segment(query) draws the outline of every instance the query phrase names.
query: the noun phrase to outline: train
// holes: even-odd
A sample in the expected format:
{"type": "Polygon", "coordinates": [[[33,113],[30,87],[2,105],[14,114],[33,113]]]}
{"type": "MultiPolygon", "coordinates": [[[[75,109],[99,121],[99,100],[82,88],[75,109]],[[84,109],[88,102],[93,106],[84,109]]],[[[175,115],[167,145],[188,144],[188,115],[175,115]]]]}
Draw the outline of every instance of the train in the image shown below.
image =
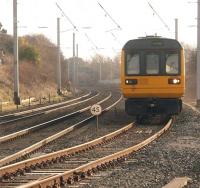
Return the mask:
{"type": "Polygon", "coordinates": [[[180,43],[176,40],[162,37],[152,36],[145,37],[140,37],[140,38],[127,41],[123,47],[121,52],[120,75],[120,85],[122,93],[125,99],[125,110],[128,115],[136,116],[137,120],[141,119],[147,115],[162,114],[169,116],[175,115],[180,113],[182,109],[182,98],[184,94],[185,88],[185,69],[184,50],[180,43]]]}

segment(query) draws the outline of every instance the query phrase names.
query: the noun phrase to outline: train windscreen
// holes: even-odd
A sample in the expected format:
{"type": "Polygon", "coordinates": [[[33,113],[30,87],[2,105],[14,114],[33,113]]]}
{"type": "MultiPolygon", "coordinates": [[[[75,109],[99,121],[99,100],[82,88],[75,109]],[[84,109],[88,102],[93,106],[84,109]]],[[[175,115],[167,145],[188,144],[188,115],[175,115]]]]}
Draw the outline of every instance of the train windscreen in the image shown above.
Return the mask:
{"type": "Polygon", "coordinates": [[[153,52],[155,51],[150,51],[144,52],[146,51],[139,51],[141,52],[133,53],[126,53],[125,60],[125,73],[127,76],[138,75],[179,75],[180,73],[180,56],[179,52],[173,52],[175,51],[170,52],[166,51],[159,51],[153,52]]]}

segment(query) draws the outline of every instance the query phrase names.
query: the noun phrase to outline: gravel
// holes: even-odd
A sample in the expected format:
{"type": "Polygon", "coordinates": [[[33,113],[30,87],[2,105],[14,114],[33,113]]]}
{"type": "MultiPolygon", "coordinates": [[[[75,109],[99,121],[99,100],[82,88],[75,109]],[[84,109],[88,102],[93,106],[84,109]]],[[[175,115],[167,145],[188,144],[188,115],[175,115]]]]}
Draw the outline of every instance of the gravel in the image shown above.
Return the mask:
{"type": "Polygon", "coordinates": [[[200,188],[200,124],[199,122],[200,118],[200,114],[193,111],[185,105],[182,112],[177,118],[169,132],[161,137],[159,140],[154,142],[150,145],[138,152],[132,156],[125,162],[115,168],[100,172],[97,174],[101,177],[97,179],[96,178],[92,179],[89,184],[87,184],[83,187],[123,187],[146,188],[159,188],[165,185],[169,182],[176,177],[182,177],[186,176],[192,179],[187,186],[189,188],[200,188]]]}

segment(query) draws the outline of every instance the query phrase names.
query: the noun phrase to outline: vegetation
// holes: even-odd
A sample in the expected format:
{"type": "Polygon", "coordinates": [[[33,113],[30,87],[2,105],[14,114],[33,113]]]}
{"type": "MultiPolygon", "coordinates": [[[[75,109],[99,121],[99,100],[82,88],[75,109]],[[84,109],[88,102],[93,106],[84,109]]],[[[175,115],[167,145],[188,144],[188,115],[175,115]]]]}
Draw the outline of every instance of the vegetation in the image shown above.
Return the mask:
{"type": "Polygon", "coordinates": [[[2,33],[6,34],[7,32],[7,30],[3,28],[3,26],[1,22],[0,23],[0,33],[2,33]]]}
{"type": "MultiPolygon", "coordinates": [[[[55,94],[57,90],[56,77],[57,53],[55,45],[49,41],[49,39],[42,35],[27,35],[19,38],[19,58],[20,94],[21,98],[26,98],[29,96],[33,96],[40,97],[38,96],[48,95],[48,93],[55,94]]],[[[91,85],[89,86],[95,85],[99,81],[100,75],[100,63],[102,70],[102,80],[108,80],[115,79],[119,77],[119,56],[113,60],[107,57],[101,55],[97,54],[89,60],[84,60],[78,57],[66,59],[61,55],[62,84],[62,88],[66,88],[68,83],[73,81],[75,76],[77,82],[80,86],[91,85]],[[74,76],[74,63],[75,61],[76,74],[74,76]],[[69,78],[67,73],[69,67],[69,78]]],[[[7,100],[9,99],[12,100],[13,90],[13,40],[12,36],[6,34],[4,35],[0,35],[0,42],[1,46],[5,51],[4,64],[0,65],[0,99],[7,100]]]]}
{"type": "Polygon", "coordinates": [[[31,62],[35,64],[39,64],[40,62],[40,57],[39,50],[34,46],[30,44],[29,43],[26,39],[27,38],[23,37],[19,39],[22,39],[18,41],[20,41],[20,43],[19,56],[20,60],[25,60],[31,62]]]}
{"type": "MultiPolygon", "coordinates": [[[[119,79],[119,56],[116,56],[113,61],[110,57],[105,57],[99,54],[95,54],[90,60],[86,61],[80,58],[75,57],[74,59],[70,58],[65,61],[65,66],[64,70],[66,70],[67,69],[66,64],[70,65],[69,66],[69,70],[70,74],[69,76],[70,80],[74,79],[73,71],[74,73],[74,61],[75,63],[76,74],[75,77],[79,83],[79,85],[90,85],[90,86],[94,85],[98,83],[100,79],[100,73],[101,75],[101,81],[119,79]]],[[[67,80],[67,76],[65,72],[66,78],[67,80]]]]}
{"type": "MultiPolygon", "coordinates": [[[[57,55],[55,51],[56,46],[49,41],[46,37],[39,35],[31,36],[27,35],[19,38],[19,75],[20,91],[20,95],[22,99],[27,97],[32,96],[38,97],[46,95],[49,93],[56,94],[56,81],[55,64],[57,59],[57,55]],[[49,46],[53,46],[50,49],[49,46]]],[[[3,61],[4,62],[0,67],[0,100],[12,100],[13,96],[13,38],[9,35],[5,34],[0,36],[0,42],[1,48],[5,51],[5,55],[3,61]]],[[[64,61],[63,57],[61,61],[64,61]]]]}
{"type": "MultiPolygon", "coordinates": [[[[20,94],[21,98],[26,98],[29,96],[35,96],[37,97],[46,95],[49,93],[56,94],[57,90],[56,77],[57,55],[56,46],[47,38],[43,35],[27,35],[19,38],[19,50],[20,64],[19,68],[20,82],[20,94]]],[[[96,54],[88,60],[84,60],[78,57],[65,59],[62,54],[61,57],[62,83],[62,88],[67,88],[69,83],[76,79],[76,83],[80,86],[92,86],[97,84],[100,79],[100,71],[101,73],[101,81],[119,79],[120,72],[119,54],[114,58],[105,57],[99,54],[96,54]],[[76,71],[74,76],[74,63],[76,71]]],[[[5,49],[4,63],[0,67],[0,99],[7,100],[12,99],[13,91],[13,37],[7,34],[0,35],[0,48],[5,49]]],[[[196,92],[196,49],[184,44],[185,49],[186,65],[186,96],[194,99],[196,92]]]]}
{"type": "Polygon", "coordinates": [[[185,44],[183,44],[185,51],[185,52],[186,72],[186,93],[185,97],[195,99],[196,97],[196,73],[197,67],[196,69],[197,61],[197,52],[196,48],[190,46],[185,44]]]}

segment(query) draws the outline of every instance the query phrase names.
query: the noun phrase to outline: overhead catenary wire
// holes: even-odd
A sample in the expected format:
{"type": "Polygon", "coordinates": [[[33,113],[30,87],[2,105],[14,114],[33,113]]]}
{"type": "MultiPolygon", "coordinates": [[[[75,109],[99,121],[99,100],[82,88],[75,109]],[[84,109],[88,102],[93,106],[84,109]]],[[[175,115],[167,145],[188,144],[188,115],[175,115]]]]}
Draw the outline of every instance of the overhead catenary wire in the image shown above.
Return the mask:
{"type": "Polygon", "coordinates": [[[97,1],[98,4],[105,13],[107,17],[108,16],[117,27],[119,30],[122,30],[121,26],[116,22],[105,8],[97,1]]]}
{"type": "Polygon", "coordinates": [[[58,4],[56,1],[56,5],[61,12],[62,14],[69,22],[73,27],[73,30],[74,28],[77,32],[78,31],[77,27],[75,25],[71,20],[65,13],[62,9],[58,4]]]}
{"type": "Polygon", "coordinates": [[[147,1],[147,2],[149,6],[153,11],[154,13],[160,20],[168,31],[170,31],[170,28],[163,19],[158,13],[148,0],[147,1]]]}
{"type": "Polygon", "coordinates": [[[88,39],[88,40],[95,48],[96,50],[100,49],[98,47],[92,40],[88,35],[87,33],[84,33],[86,38],[88,39]]]}
{"type": "Polygon", "coordinates": [[[121,42],[119,40],[113,32],[109,32],[117,43],[121,46],[121,42]]]}

